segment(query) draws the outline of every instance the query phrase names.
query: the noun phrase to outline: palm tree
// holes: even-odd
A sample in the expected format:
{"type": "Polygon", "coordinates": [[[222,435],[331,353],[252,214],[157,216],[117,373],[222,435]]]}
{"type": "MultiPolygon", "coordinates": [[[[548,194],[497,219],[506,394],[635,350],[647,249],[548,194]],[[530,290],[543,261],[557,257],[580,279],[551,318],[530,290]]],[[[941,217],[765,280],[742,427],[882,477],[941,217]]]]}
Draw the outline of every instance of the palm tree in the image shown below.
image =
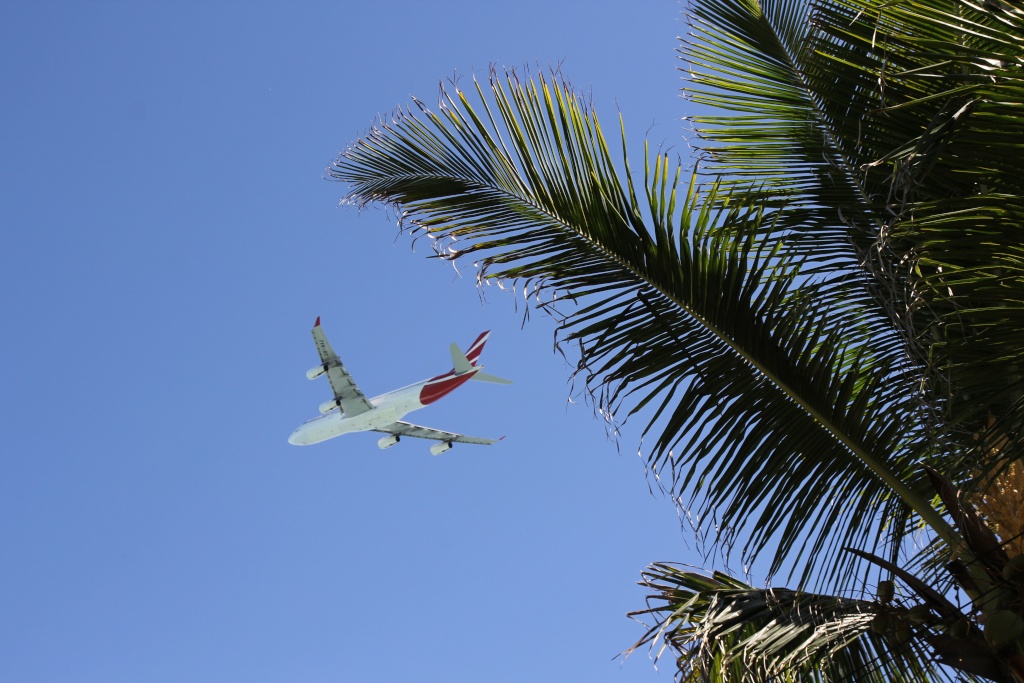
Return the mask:
{"type": "Polygon", "coordinates": [[[342,154],[329,173],[350,186],[349,202],[393,205],[410,231],[430,236],[440,256],[479,263],[479,278],[497,278],[534,292],[557,322],[560,342],[578,347],[578,374],[608,413],[645,419],[649,466],[675,498],[698,518],[711,516],[743,542],[744,561],[765,558],[796,587],[759,589],[731,576],[657,563],[644,574],[653,624],[638,644],[674,651],[681,680],[940,680],[958,677],[1024,681],[1023,431],[1024,395],[1024,11],[1006,0],[691,0],[682,52],[688,100],[717,108],[717,116],[692,117],[702,155],[687,174],[665,154],[646,155],[642,183],[607,141],[595,113],[558,74],[528,76],[494,69],[474,93],[444,86],[436,112],[421,103],[377,125],[342,154]]]}

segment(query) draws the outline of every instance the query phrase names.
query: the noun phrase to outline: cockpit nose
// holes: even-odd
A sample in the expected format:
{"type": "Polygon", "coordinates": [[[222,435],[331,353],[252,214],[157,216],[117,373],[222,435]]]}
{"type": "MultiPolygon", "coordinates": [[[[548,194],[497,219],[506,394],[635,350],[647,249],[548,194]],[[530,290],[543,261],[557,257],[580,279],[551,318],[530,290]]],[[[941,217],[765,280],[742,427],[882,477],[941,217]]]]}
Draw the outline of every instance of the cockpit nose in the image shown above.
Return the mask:
{"type": "Polygon", "coordinates": [[[307,443],[303,437],[302,433],[302,428],[300,427],[291,434],[288,439],[288,443],[294,445],[306,445],[307,443]]]}

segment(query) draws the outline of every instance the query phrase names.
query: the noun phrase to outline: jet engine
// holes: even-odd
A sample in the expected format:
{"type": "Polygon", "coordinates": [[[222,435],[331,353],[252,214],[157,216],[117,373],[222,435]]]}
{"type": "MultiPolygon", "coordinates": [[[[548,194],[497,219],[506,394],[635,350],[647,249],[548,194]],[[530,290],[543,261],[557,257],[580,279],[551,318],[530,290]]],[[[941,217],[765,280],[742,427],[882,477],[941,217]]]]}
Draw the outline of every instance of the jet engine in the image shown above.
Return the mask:
{"type": "Polygon", "coordinates": [[[309,380],[315,379],[322,375],[326,372],[326,367],[323,365],[309,369],[306,373],[306,375],[309,380]]]}
{"type": "Polygon", "coordinates": [[[400,435],[393,435],[382,438],[378,441],[378,445],[380,449],[386,449],[398,443],[400,439],[400,435]]]}
{"type": "Polygon", "coordinates": [[[452,442],[448,441],[449,442],[444,442],[438,443],[430,447],[430,451],[432,455],[436,456],[441,454],[452,448],[452,442]]]}
{"type": "Polygon", "coordinates": [[[335,398],[320,404],[319,408],[320,414],[326,414],[336,409],[340,409],[340,404],[339,400],[335,398]]]}

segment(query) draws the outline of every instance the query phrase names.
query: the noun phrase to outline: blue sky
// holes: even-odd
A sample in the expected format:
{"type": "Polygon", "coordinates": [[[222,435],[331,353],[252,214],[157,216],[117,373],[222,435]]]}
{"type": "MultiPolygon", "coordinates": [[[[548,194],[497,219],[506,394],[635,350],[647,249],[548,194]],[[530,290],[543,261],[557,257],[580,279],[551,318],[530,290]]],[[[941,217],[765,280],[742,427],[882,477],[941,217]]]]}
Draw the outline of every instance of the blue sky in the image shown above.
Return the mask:
{"type": "Polygon", "coordinates": [[[0,3],[0,56],[3,248],[0,252],[3,447],[0,452],[0,681],[670,681],[671,664],[656,672],[645,653],[614,661],[644,630],[624,615],[643,606],[640,570],[657,559],[700,562],[668,499],[651,493],[637,451],[640,424],[627,426],[617,450],[588,406],[568,403],[570,368],[552,350],[552,322],[537,315],[524,327],[509,295],[491,290],[482,306],[472,277],[415,251],[384,212],[337,207],[345,187],[323,179],[325,167],[380,115],[416,96],[430,102],[444,76],[484,74],[488,66],[560,65],[579,90],[590,92],[608,130],[621,110],[635,151],[644,139],[685,150],[675,39],[684,29],[676,2],[228,2],[8,2],[0,3]],[[318,314],[335,349],[368,395],[447,371],[449,342],[469,343],[482,329],[494,331],[482,357],[490,372],[516,380],[512,387],[474,383],[410,418],[433,427],[507,439],[493,448],[458,447],[435,459],[421,441],[379,451],[374,434],[350,435],[307,449],[287,445],[287,435],[329,397],[325,381],[307,382],[303,372],[317,361],[309,329],[318,314]]]}

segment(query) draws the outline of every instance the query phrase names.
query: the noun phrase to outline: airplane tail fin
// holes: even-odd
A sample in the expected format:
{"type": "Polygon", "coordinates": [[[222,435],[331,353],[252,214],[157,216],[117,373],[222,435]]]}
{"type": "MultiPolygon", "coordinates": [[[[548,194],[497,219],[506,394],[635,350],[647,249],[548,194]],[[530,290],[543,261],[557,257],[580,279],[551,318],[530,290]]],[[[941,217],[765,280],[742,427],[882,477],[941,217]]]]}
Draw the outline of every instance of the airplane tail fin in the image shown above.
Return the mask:
{"type": "MultiPolygon", "coordinates": [[[[450,351],[453,363],[453,369],[458,374],[466,373],[478,367],[478,362],[485,343],[489,335],[489,331],[481,334],[469,347],[464,354],[454,341],[450,346],[450,351]]],[[[474,380],[503,384],[511,384],[512,381],[478,371],[470,378],[474,380]]]]}
{"type": "Polygon", "coordinates": [[[463,374],[473,369],[473,365],[466,356],[459,348],[457,344],[454,341],[450,346],[450,351],[453,363],[453,368],[457,374],[463,374]]]}

